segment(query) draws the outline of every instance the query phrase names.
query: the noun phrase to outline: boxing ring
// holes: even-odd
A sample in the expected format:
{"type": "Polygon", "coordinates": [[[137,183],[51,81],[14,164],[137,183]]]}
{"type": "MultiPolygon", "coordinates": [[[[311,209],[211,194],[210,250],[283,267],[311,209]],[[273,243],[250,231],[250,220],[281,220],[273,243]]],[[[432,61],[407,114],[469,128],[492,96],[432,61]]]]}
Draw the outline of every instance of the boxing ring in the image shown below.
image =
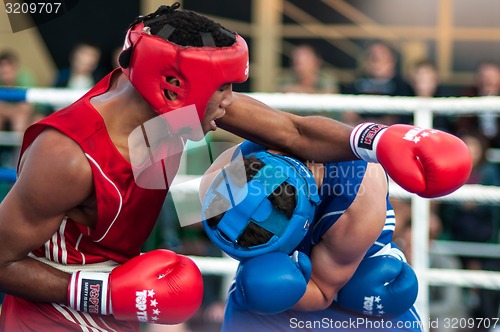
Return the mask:
{"type": "MultiPolygon", "coordinates": [[[[253,97],[275,108],[303,114],[312,114],[320,112],[337,112],[350,111],[401,114],[413,114],[415,125],[428,128],[433,126],[433,114],[441,114],[453,116],[483,113],[500,113],[500,97],[473,97],[426,98],[404,97],[340,95],[279,94],[251,93],[253,97]]],[[[422,317],[423,323],[429,320],[429,286],[452,286],[500,290],[500,272],[438,269],[429,268],[429,221],[431,200],[421,198],[402,189],[394,183],[390,183],[390,196],[411,201],[412,205],[411,217],[414,222],[412,236],[412,265],[419,279],[419,294],[416,305],[422,317]]],[[[60,105],[69,104],[79,98],[85,91],[58,89],[32,88],[28,89],[16,88],[10,89],[0,88],[0,100],[60,105]]],[[[476,185],[465,185],[454,193],[433,200],[444,202],[471,202],[496,204],[500,203],[500,187],[476,185]]],[[[480,257],[500,257],[500,245],[490,244],[474,244],[466,245],[462,243],[448,245],[435,241],[437,246],[442,252],[455,255],[462,254],[466,255],[472,251],[477,253],[480,257]]],[[[229,281],[235,273],[237,262],[229,258],[192,257],[204,274],[214,274],[226,276],[229,281]]],[[[192,193],[198,190],[196,178],[180,174],[178,182],[186,184],[178,186],[178,190],[192,193]]],[[[20,143],[20,134],[2,132],[0,136],[0,145],[15,145],[20,143]]],[[[14,170],[0,169],[0,181],[12,182],[16,180],[14,170]]]]}

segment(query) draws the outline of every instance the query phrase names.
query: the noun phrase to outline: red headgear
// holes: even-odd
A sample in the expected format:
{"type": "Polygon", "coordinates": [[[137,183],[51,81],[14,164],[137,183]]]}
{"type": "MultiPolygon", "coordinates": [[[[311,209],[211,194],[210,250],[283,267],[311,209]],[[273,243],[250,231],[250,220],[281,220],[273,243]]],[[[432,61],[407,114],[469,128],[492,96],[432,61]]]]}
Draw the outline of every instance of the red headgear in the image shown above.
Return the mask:
{"type": "Polygon", "coordinates": [[[170,111],[194,104],[198,115],[198,119],[186,119],[184,126],[190,126],[189,121],[196,121],[193,126],[199,125],[205,114],[208,102],[215,91],[223,85],[229,83],[239,83],[247,80],[249,71],[248,49],[246,43],[242,37],[235,35],[235,42],[232,46],[222,47],[208,46],[198,47],[177,45],[158,36],[151,35],[148,28],[142,22],[135,25],[128,30],[122,54],[120,58],[120,65],[123,72],[135,88],[153,108],[160,115],[170,111]],[[177,93],[177,99],[173,101],[166,98],[166,89],[177,93]],[[167,83],[167,77],[175,77],[181,83],[177,86],[167,83]],[[128,59],[123,61],[122,56],[127,53],[128,59]]]}

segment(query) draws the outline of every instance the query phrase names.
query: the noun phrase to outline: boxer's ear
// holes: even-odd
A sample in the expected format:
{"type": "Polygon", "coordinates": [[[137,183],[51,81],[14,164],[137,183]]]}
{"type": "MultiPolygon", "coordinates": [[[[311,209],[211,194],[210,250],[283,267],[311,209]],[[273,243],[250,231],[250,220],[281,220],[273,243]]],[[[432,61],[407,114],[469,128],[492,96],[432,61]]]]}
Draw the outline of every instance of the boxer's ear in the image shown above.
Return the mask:
{"type": "MultiPolygon", "coordinates": [[[[166,96],[169,100],[174,101],[176,100],[178,96],[177,93],[174,92],[170,90],[165,90],[165,92],[166,96]]],[[[167,77],[167,83],[171,84],[172,85],[179,86],[180,84],[180,82],[178,78],[174,77],[167,77]]]]}
{"type": "Polygon", "coordinates": [[[130,47],[122,51],[119,56],[118,60],[119,64],[122,68],[126,69],[129,67],[132,53],[133,47],[133,46],[130,47]]]}

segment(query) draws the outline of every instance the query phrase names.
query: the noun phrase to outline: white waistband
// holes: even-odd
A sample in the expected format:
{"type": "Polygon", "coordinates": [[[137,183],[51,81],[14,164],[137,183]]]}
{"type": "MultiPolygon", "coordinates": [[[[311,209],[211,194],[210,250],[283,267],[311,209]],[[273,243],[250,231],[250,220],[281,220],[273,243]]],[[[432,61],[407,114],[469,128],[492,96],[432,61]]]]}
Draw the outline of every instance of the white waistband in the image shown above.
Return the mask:
{"type": "Polygon", "coordinates": [[[80,265],[66,265],[54,262],[49,260],[44,257],[38,257],[30,253],[28,256],[36,260],[55,268],[64,272],[71,273],[78,271],[101,272],[105,272],[109,273],[116,267],[120,264],[111,260],[103,262],[90,264],[80,265]]]}
{"type": "Polygon", "coordinates": [[[378,251],[374,254],[369,257],[372,257],[384,255],[390,255],[395,257],[399,259],[404,262],[408,262],[404,254],[399,248],[395,247],[392,246],[391,243],[388,243],[378,251]]]}

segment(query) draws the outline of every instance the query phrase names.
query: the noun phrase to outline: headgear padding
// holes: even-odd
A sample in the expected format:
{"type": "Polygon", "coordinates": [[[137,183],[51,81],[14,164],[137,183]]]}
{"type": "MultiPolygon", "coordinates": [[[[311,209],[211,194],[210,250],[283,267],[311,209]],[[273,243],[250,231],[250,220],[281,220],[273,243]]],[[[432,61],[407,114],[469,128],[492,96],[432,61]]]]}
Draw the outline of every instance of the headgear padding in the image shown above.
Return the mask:
{"type": "Polygon", "coordinates": [[[155,35],[151,35],[148,28],[141,22],[130,28],[127,33],[123,50],[120,56],[120,65],[123,72],[137,90],[159,115],[170,111],[194,104],[198,115],[198,119],[187,119],[183,126],[189,126],[192,121],[194,126],[199,125],[205,114],[208,102],[214,92],[224,84],[245,82],[248,78],[249,70],[248,50],[247,45],[243,38],[235,34],[235,44],[225,47],[205,46],[201,47],[185,46],[180,46],[155,35]],[[168,89],[178,95],[176,100],[169,100],[166,95],[168,89]],[[176,77],[179,81],[179,86],[167,83],[169,77],[176,77]]]}
{"type": "Polygon", "coordinates": [[[204,199],[202,210],[204,228],[208,236],[216,245],[230,256],[241,261],[266,253],[279,251],[289,254],[297,247],[306,235],[315,213],[319,198],[317,186],[312,174],[303,164],[289,157],[272,154],[264,151],[249,155],[261,160],[265,165],[247,184],[245,179],[238,179],[233,175],[238,173],[231,170],[222,170],[211,183],[204,199]],[[294,187],[296,192],[296,206],[290,219],[285,214],[270,202],[268,198],[282,183],[286,183],[294,187]],[[272,238],[266,243],[244,248],[237,242],[250,221],[272,233],[272,238]],[[213,228],[208,225],[207,219],[211,217],[208,213],[209,207],[216,199],[225,201],[227,210],[217,225],[213,228]]]}

